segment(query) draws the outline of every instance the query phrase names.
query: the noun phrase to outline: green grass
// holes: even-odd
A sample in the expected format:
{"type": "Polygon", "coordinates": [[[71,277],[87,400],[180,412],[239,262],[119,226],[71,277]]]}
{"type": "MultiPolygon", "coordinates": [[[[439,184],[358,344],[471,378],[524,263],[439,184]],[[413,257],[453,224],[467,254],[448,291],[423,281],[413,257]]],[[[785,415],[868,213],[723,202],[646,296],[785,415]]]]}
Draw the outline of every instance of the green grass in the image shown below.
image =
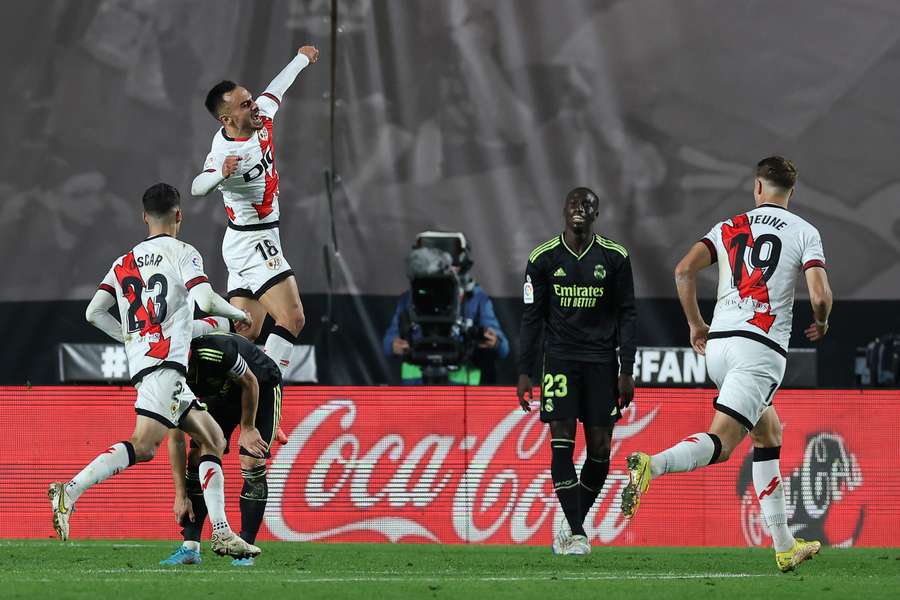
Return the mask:
{"type": "Polygon", "coordinates": [[[900,590],[900,549],[823,549],[822,554],[793,573],[782,574],[776,571],[771,550],[734,548],[595,548],[590,557],[553,556],[547,547],[262,543],[263,553],[254,568],[235,568],[205,548],[203,565],[166,568],[157,565],[177,544],[164,542],[124,541],[8,541],[0,541],[0,598],[98,598],[172,600],[191,597],[240,598],[255,600],[302,598],[464,598],[472,600],[503,598],[552,600],[556,598],[720,598],[737,599],[812,598],[897,598],[900,590]]]}

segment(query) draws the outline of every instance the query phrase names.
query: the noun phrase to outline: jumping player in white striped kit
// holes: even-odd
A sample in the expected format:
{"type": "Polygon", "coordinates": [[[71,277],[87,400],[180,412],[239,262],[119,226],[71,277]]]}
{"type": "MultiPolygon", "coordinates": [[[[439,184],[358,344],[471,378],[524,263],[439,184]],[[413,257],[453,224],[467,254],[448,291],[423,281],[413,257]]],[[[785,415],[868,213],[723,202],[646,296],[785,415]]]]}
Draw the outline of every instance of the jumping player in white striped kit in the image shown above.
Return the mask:
{"type": "Polygon", "coordinates": [[[261,549],[246,542],[231,530],[225,514],[224,481],[221,465],[225,442],[221,429],[206,410],[195,410],[198,401],[185,382],[192,331],[194,304],[209,313],[242,322],[246,328],[253,324],[251,315],[230,305],[213,291],[204,273],[202,258],[192,246],[176,239],[182,219],[179,193],[174,187],[161,183],[149,188],[143,195],[144,217],[150,236],[114,262],[87,309],[86,319],[114,339],[125,344],[132,384],[137,389],[135,430],[130,439],[112,445],[69,481],[51,483],[49,489],[54,527],[62,540],[69,538],[69,519],[80,496],[91,487],[137,463],[150,461],[170,428],[179,428],[201,446],[200,473],[204,495],[213,525],[212,548],[215,553],[239,558],[257,556],[261,549]],[[108,311],[115,304],[121,318],[117,321],[108,311]]]}
{"type": "Polygon", "coordinates": [[[782,427],[772,401],[784,374],[791,328],[795,285],[799,275],[804,272],[815,320],[804,332],[809,341],[820,341],[827,333],[832,300],[820,234],[810,223],[786,210],[798,175],[792,161],[774,155],[758,162],[754,187],[756,208],[715,225],[684,257],[675,269],[677,291],[690,328],[691,345],[698,354],[706,356],[708,373],[720,392],[714,403],[716,413],[707,432],[695,433],[663,452],[651,456],[637,451],[626,458],[631,480],[622,493],[622,512],[632,519],[652,479],[668,473],[685,472],[726,460],[749,431],[754,447],[753,482],[774,545],[777,567],[788,572],[820,550],[820,542],[794,539],[787,524],[785,497],[779,465],[782,427]],[[718,261],[719,274],[717,300],[711,325],[707,325],[700,313],[696,292],[696,273],[718,261]]]}
{"type": "Polygon", "coordinates": [[[254,326],[243,334],[252,341],[259,335],[266,313],[273,315],[276,324],[265,345],[266,352],[283,371],[289,366],[293,347],[305,321],[297,283],[292,270],[282,252],[279,229],[279,176],[276,166],[273,120],[285,94],[301,70],[318,59],[318,49],[303,45],[295,57],[255,100],[247,89],[227,80],[219,83],[210,90],[205,101],[206,108],[222,126],[216,133],[202,172],[192,182],[192,195],[205,196],[215,189],[221,189],[228,218],[228,229],[223,239],[222,252],[229,273],[228,294],[230,302],[253,315],[254,326]]]}

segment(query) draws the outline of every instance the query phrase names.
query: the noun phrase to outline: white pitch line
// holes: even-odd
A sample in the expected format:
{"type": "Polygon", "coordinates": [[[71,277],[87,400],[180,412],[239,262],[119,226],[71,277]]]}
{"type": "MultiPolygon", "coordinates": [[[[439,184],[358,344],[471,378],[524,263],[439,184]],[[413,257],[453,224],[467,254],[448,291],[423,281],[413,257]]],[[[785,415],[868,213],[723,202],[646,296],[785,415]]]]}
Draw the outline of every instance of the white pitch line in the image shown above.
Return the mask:
{"type": "MultiPolygon", "coordinates": [[[[325,583],[417,583],[440,582],[526,582],[547,581],[553,578],[558,581],[601,581],[670,580],[727,579],[737,578],[770,577],[772,575],[739,573],[700,573],[688,574],[666,573],[651,573],[636,575],[602,574],[565,574],[543,573],[523,576],[440,575],[404,576],[364,576],[289,578],[279,577],[278,582],[302,584],[325,583]]],[[[73,578],[69,577],[66,581],[84,581],[110,583],[122,583],[122,578],[112,578],[100,579],[93,577],[73,578]]],[[[152,574],[163,573],[184,574],[186,571],[160,570],[132,570],[131,572],[152,574]]],[[[219,578],[196,577],[190,576],[190,582],[221,582],[219,578]]],[[[25,581],[46,582],[46,579],[28,579],[16,579],[16,581],[25,581]]],[[[118,570],[87,571],[101,573],[122,572],[118,570]]],[[[234,569],[226,571],[219,571],[216,573],[237,573],[234,569]]],[[[206,571],[204,575],[212,573],[206,571]]]]}

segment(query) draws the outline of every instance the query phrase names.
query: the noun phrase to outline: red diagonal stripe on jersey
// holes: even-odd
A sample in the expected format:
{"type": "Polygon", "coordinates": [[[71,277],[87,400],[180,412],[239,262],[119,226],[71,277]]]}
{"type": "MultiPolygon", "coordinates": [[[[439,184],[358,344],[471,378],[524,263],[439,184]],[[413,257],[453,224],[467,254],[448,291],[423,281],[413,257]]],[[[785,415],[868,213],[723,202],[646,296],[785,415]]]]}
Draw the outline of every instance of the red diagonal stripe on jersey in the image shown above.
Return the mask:
{"type": "Polygon", "coordinates": [[[263,157],[268,157],[269,166],[265,170],[265,187],[263,196],[263,200],[261,204],[251,204],[257,213],[260,220],[264,219],[274,212],[274,201],[278,194],[279,177],[275,165],[275,150],[273,140],[273,120],[264,116],[263,121],[263,125],[268,135],[265,136],[265,140],[258,136],[261,152],[263,157]]]}
{"type": "MultiPolygon", "coordinates": [[[[738,291],[740,299],[751,298],[760,303],[769,304],[769,292],[762,269],[753,266],[752,271],[748,271],[748,262],[742,255],[740,262],[737,253],[754,247],[754,241],[749,221],[747,214],[741,214],[731,219],[734,225],[723,224],[722,229],[723,244],[727,251],[732,271],[739,262],[741,266],[740,281],[738,291]],[[741,235],[747,236],[746,244],[734,241],[741,235]]],[[[768,333],[775,319],[775,315],[771,314],[771,307],[764,312],[755,312],[754,318],[748,319],[748,323],[755,326],[768,333]]]]}
{"type": "Polygon", "coordinates": [[[689,437],[684,439],[683,441],[691,443],[698,443],[700,439],[695,436],[691,436],[689,437]]]}
{"type": "Polygon", "coordinates": [[[201,485],[203,490],[206,489],[211,479],[215,474],[215,469],[210,468],[207,472],[201,485]]]}
{"type": "Polygon", "coordinates": [[[142,300],[136,292],[134,285],[129,284],[128,279],[135,279],[140,285],[141,290],[145,289],[146,285],[138,268],[132,251],[125,256],[121,265],[115,265],[114,272],[125,297],[132,306],[138,302],[139,306],[135,313],[135,318],[141,325],[139,332],[141,336],[158,334],[158,341],[149,343],[149,349],[145,355],[155,358],[163,359],[168,356],[170,349],[170,339],[163,336],[162,325],[156,322],[156,312],[152,300],[148,300],[147,306],[143,305],[142,300]]]}
{"type": "Polygon", "coordinates": [[[111,446],[103,453],[106,454],[110,454],[115,452],[115,446],[111,446]]]}
{"type": "Polygon", "coordinates": [[[772,478],[768,485],[759,495],[758,499],[761,500],[766,496],[771,495],[777,488],[780,482],[778,476],[772,478]]]}

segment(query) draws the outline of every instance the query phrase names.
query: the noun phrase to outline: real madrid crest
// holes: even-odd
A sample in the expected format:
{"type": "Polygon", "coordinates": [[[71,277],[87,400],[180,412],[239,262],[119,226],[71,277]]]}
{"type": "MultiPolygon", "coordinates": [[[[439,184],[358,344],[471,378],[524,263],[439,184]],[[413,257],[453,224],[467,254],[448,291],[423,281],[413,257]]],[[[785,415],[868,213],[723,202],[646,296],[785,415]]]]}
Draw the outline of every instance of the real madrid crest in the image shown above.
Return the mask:
{"type": "Polygon", "coordinates": [[[606,276],[606,272],[605,267],[601,264],[597,264],[594,268],[594,274],[595,278],[599,280],[603,280],[606,276]]]}

